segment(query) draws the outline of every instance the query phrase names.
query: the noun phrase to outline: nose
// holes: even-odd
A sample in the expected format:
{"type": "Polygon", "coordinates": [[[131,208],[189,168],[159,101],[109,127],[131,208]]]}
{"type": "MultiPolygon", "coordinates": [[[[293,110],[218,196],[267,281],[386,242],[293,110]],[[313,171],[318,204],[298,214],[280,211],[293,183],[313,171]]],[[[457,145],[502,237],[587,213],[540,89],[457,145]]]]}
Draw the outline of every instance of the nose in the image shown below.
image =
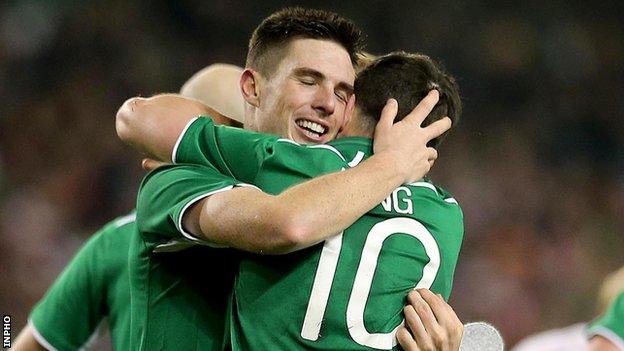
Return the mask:
{"type": "Polygon", "coordinates": [[[313,105],[312,107],[324,117],[333,114],[335,110],[336,104],[333,88],[334,87],[320,86],[316,92],[314,98],[313,105]]]}

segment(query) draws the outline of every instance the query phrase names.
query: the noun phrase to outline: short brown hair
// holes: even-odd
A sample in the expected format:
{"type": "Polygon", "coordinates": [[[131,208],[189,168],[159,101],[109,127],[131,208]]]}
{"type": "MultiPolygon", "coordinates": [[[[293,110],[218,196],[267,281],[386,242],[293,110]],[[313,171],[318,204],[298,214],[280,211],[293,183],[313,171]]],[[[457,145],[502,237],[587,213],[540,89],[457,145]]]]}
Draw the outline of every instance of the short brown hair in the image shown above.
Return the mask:
{"type": "Polygon", "coordinates": [[[295,7],[290,7],[279,10],[268,17],[254,30],[249,44],[246,67],[253,68],[265,75],[269,76],[273,73],[279,62],[283,57],[282,50],[286,48],[292,39],[301,38],[332,40],[345,48],[349,55],[353,64],[356,64],[358,59],[357,54],[363,49],[363,43],[361,31],[352,21],[340,15],[328,11],[295,7]]]}
{"type": "MultiPolygon", "coordinates": [[[[458,86],[454,78],[445,72],[442,67],[428,56],[420,54],[411,54],[404,52],[394,52],[378,58],[361,71],[355,80],[354,89],[357,106],[361,114],[360,122],[365,130],[373,130],[388,99],[393,98],[397,100],[399,109],[395,121],[400,121],[433,89],[439,90],[440,95],[439,101],[432,111],[423,122],[422,127],[427,125],[446,116],[450,117],[454,127],[459,120],[462,109],[458,86]]],[[[429,146],[436,147],[440,144],[445,134],[429,142],[429,146]]]]}

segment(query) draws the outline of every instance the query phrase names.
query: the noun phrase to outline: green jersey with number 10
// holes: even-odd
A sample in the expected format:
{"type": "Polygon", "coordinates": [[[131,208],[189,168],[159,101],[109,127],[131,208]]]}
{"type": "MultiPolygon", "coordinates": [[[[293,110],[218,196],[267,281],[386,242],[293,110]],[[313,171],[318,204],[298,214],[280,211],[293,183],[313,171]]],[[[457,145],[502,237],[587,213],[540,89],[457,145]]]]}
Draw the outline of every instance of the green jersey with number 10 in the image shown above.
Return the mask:
{"type": "MultiPolygon", "coordinates": [[[[320,244],[292,254],[280,256],[251,255],[242,260],[235,283],[230,322],[230,335],[233,349],[253,350],[284,349],[331,349],[340,350],[397,349],[396,330],[403,321],[402,309],[408,292],[415,288],[427,288],[448,298],[451,291],[453,276],[463,236],[463,216],[457,201],[445,191],[426,180],[398,187],[390,196],[344,231],[320,244]]],[[[372,154],[372,143],[370,139],[355,137],[343,138],[326,145],[303,146],[289,140],[234,128],[215,126],[210,119],[200,118],[190,123],[178,142],[173,154],[174,163],[210,164],[226,175],[257,186],[270,193],[278,193],[290,186],[312,177],[354,166],[372,154]]]]}

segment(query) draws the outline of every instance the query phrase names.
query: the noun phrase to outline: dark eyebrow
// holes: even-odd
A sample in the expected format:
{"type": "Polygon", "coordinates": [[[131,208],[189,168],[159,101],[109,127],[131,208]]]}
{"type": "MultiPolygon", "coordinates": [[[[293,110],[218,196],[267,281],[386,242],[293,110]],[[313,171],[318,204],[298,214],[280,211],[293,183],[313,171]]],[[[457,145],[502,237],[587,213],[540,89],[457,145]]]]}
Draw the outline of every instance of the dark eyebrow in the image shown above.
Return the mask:
{"type": "MultiPolygon", "coordinates": [[[[326,78],[324,74],[316,70],[306,67],[301,67],[294,69],[295,76],[307,76],[312,77],[319,80],[322,80],[326,78]]],[[[352,85],[343,81],[338,83],[336,87],[338,90],[342,90],[348,94],[348,95],[352,94],[354,89],[352,85]]]]}

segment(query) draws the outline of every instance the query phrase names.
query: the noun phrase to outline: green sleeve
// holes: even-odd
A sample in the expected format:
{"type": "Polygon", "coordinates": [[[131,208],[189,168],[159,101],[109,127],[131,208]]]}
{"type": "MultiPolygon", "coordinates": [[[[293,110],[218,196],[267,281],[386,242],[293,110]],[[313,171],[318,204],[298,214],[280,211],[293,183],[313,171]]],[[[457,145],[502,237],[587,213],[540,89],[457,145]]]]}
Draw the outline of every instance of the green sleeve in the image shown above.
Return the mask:
{"type": "Polygon", "coordinates": [[[137,203],[137,225],[141,233],[147,241],[156,245],[165,243],[172,240],[186,239],[197,243],[210,245],[210,243],[197,238],[182,227],[182,218],[185,211],[193,204],[210,195],[231,189],[237,185],[245,185],[229,177],[219,174],[213,167],[185,164],[183,165],[172,165],[161,167],[148,174],[143,181],[140,188],[137,203]]]}
{"type": "Polygon", "coordinates": [[[624,293],[621,293],[612,303],[604,314],[589,324],[588,331],[589,336],[600,335],[608,339],[624,351],[624,293]]]}
{"type": "Polygon", "coordinates": [[[310,178],[337,171],[347,167],[344,157],[334,147],[327,145],[301,145],[291,140],[278,137],[231,127],[214,125],[210,118],[199,118],[190,123],[179,139],[172,158],[177,163],[189,163],[203,165],[212,165],[221,173],[235,178],[243,182],[254,184],[274,184],[275,189],[262,189],[270,193],[278,192],[284,189],[285,185],[289,186],[310,178]],[[280,180],[275,182],[264,182],[257,177],[261,173],[263,178],[269,177],[280,180]]]}
{"type": "Polygon", "coordinates": [[[115,250],[107,250],[111,247],[109,237],[122,236],[120,226],[113,222],[95,234],[89,240],[78,252],[47,292],[34,308],[29,319],[38,340],[43,346],[52,347],[58,350],[76,350],[83,346],[96,330],[103,318],[109,315],[108,284],[118,276],[127,270],[127,253],[129,237],[120,238],[126,242],[124,247],[115,247],[115,250]]]}

